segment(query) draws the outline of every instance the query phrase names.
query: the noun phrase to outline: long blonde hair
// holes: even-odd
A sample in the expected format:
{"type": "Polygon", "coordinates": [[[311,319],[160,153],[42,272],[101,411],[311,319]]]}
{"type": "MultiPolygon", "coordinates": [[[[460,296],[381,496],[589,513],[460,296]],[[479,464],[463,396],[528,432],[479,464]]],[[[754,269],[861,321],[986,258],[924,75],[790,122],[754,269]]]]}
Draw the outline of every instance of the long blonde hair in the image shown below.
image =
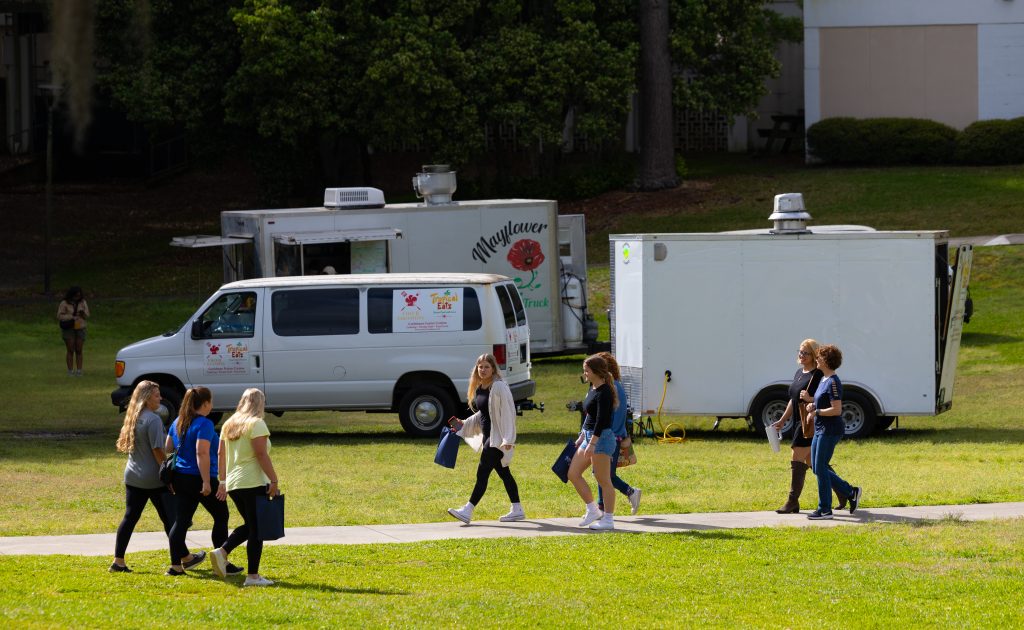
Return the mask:
{"type": "Polygon", "coordinates": [[[225,440],[232,441],[236,440],[248,433],[254,423],[263,418],[265,407],[265,395],[259,388],[250,388],[244,391],[235,411],[222,427],[222,434],[225,440]]]}
{"type": "Polygon", "coordinates": [[[467,402],[469,407],[473,412],[477,411],[474,400],[476,395],[476,390],[483,382],[478,373],[477,367],[481,362],[485,361],[491,365],[492,369],[492,377],[490,383],[486,383],[489,387],[494,382],[502,379],[495,357],[491,354],[486,353],[479,356],[474,364],[470,377],[467,392],[467,402]]]}
{"type": "Polygon", "coordinates": [[[153,393],[154,389],[159,390],[160,385],[152,381],[145,380],[139,382],[136,386],[129,401],[120,433],[116,443],[117,450],[122,453],[130,453],[134,451],[136,427],[138,420],[147,402],[153,393]]]}

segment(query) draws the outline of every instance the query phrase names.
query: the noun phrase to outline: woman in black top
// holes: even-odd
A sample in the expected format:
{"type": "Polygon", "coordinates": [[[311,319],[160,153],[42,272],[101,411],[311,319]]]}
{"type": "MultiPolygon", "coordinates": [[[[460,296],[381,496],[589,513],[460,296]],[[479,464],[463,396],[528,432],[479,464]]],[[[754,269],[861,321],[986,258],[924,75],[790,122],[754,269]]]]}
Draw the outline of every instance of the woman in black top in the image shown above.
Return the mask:
{"type": "Polygon", "coordinates": [[[775,511],[780,514],[799,513],[799,500],[805,481],[806,473],[810,466],[810,450],[813,433],[813,418],[808,418],[802,402],[805,396],[809,402],[808,391],[813,393],[820,382],[822,374],[815,366],[815,360],[818,344],[814,339],[805,339],[799,346],[797,359],[801,367],[796,372],[789,388],[789,401],[784,412],[778,421],[772,425],[774,429],[779,431],[791,417],[794,421],[793,434],[791,445],[792,450],[791,469],[791,485],[788,498],[784,505],[775,511]]]}
{"type": "Polygon", "coordinates": [[[611,481],[611,458],[618,447],[612,427],[612,413],[618,404],[617,395],[607,363],[601,356],[594,355],[585,359],[583,367],[585,379],[592,385],[583,404],[585,415],[582,429],[576,442],[577,450],[570,465],[568,477],[586,505],[586,512],[579,526],[599,530],[610,530],[614,528],[615,491],[611,481]],[[591,465],[604,495],[604,511],[599,510],[588,483],[583,478],[583,474],[591,465]]]}

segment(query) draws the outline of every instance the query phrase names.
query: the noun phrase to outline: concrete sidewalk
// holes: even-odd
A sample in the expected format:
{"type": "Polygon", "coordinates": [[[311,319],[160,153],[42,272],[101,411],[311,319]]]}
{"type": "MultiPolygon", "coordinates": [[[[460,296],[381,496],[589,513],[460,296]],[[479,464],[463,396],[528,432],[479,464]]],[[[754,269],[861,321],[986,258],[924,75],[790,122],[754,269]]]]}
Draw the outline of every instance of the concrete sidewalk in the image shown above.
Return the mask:
{"type": "MultiPolygon", "coordinates": [[[[807,511],[794,515],[781,515],[774,512],[739,512],[622,516],[616,518],[616,533],[675,533],[689,531],[767,527],[831,527],[871,523],[917,522],[956,518],[968,521],[1024,517],[1024,502],[1010,503],[928,506],[892,508],[862,508],[854,515],[837,511],[834,521],[811,521],[806,518],[807,511]]],[[[580,535],[602,535],[598,532],[577,527],[579,516],[571,518],[530,519],[516,523],[500,523],[496,521],[481,521],[466,525],[454,520],[436,523],[356,526],[287,528],[285,539],[267,543],[268,545],[405,543],[431,540],[580,535]]],[[[0,555],[53,555],[111,556],[113,552],[115,534],[11,537],[0,538],[0,555]]],[[[127,551],[167,550],[167,539],[163,532],[135,532],[127,551]]],[[[190,531],[187,541],[191,550],[209,547],[210,531],[190,531]]]]}

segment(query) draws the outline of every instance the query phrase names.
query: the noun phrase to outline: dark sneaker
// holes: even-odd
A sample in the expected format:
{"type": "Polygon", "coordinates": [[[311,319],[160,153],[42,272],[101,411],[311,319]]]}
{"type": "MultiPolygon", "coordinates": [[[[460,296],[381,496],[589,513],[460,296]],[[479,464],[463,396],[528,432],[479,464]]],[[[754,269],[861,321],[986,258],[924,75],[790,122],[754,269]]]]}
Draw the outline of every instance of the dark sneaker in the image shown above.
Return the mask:
{"type": "Polygon", "coordinates": [[[833,514],[831,511],[827,512],[821,512],[820,510],[816,510],[806,516],[811,520],[829,520],[833,519],[833,514]]]}
{"type": "Polygon", "coordinates": [[[205,551],[201,551],[193,553],[193,558],[187,562],[183,562],[182,565],[184,569],[188,569],[193,567],[199,564],[205,560],[207,555],[205,551]]]}
{"type": "Polygon", "coordinates": [[[849,510],[850,514],[854,513],[858,507],[860,498],[861,498],[862,490],[860,487],[853,487],[853,493],[849,499],[849,510]]]}
{"type": "Polygon", "coordinates": [[[228,562],[226,565],[225,571],[226,575],[236,575],[240,574],[244,572],[244,568],[240,567],[228,562]]]}
{"type": "Polygon", "coordinates": [[[180,571],[178,571],[172,568],[169,568],[165,573],[165,575],[170,576],[181,576],[185,575],[185,571],[184,570],[180,571]]]}
{"type": "Polygon", "coordinates": [[[119,565],[115,563],[112,563],[108,570],[109,572],[114,573],[132,573],[131,569],[125,565],[119,565]]]}

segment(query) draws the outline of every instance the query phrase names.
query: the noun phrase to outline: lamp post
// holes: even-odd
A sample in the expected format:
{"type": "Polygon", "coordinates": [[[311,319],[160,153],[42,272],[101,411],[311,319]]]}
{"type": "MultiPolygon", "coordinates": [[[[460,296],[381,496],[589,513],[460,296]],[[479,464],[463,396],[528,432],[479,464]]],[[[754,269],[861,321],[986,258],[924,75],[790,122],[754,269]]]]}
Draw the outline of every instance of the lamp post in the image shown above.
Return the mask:
{"type": "Polygon", "coordinates": [[[46,296],[51,294],[51,263],[50,259],[51,221],[53,205],[53,114],[57,101],[57,88],[52,84],[41,84],[38,89],[47,95],[47,125],[46,158],[45,212],[44,217],[44,283],[43,292],[46,296]]]}

